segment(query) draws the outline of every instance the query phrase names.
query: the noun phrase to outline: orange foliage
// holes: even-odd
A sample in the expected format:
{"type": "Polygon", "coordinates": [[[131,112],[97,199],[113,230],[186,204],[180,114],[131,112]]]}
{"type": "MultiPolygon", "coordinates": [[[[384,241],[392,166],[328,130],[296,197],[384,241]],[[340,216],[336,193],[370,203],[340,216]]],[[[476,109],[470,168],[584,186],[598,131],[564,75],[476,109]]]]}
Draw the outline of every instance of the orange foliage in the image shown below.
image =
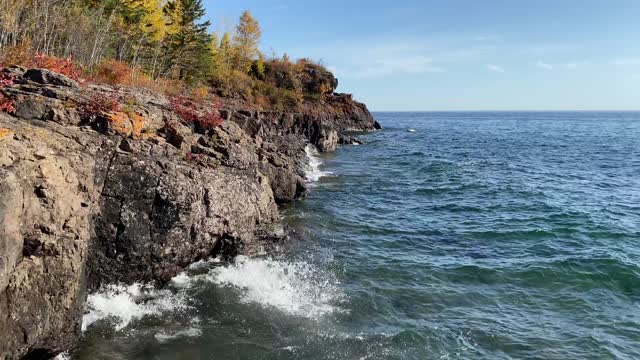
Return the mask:
{"type": "Polygon", "coordinates": [[[63,75],[78,81],[82,73],[80,66],[73,62],[72,58],[61,58],[40,54],[35,54],[30,60],[28,64],[29,67],[44,68],[63,75]]]}
{"type": "Polygon", "coordinates": [[[98,64],[93,75],[92,80],[97,83],[106,83],[112,85],[127,85],[131,82],[134,71],[127,63],[111,59],[107,59],[98,64]]]}
{"type": "Polygon", "coordinates": [[[4,55],[0,60],[0,67],[7,67],[11,66],[20,65],[27,66],[33,57],[33,51],[30,42],[24,42],[14,46],[10,47],[4,50],[4,55]]]}

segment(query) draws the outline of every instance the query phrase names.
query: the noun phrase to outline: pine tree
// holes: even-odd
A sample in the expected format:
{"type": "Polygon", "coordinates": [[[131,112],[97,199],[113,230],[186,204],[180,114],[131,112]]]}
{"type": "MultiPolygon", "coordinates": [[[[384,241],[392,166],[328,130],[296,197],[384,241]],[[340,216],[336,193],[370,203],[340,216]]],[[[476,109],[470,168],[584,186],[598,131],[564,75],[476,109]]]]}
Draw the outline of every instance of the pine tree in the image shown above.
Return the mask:
{"type": "Polygon", "coordinates": [[[205,15],[205,11],[202,4],[202,0],[173,0],[166,4],[164,11],[169,21],[168,27],[173,31],[168,37],[166,48],[169,59],[169,68],[179,79],[194,82],[205,80],[209,73],[211,66],[211,55],[210,50],[211,36],[208,31],[211,22],[202,20],[205,15]]]}
{"type": "Polygon", "coordinates": [[[244,11],[240,18],[239,23],[236,27],[236,32],[232,42],[236,52],[234,63],[235,68],[244,72],[248,72],[251,67],[252,61],[258,58],[260,53],[258,48],[261,36],[261,30],[258,21],[253,18],[249,11],[244,11]]]}

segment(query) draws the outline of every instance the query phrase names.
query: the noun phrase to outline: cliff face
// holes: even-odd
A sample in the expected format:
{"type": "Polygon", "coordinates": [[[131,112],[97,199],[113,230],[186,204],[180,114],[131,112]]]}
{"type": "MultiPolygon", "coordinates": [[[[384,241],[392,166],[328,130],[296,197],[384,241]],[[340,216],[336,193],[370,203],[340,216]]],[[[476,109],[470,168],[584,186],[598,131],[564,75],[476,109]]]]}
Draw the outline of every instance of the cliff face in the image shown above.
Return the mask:
{"type": "Polygon", "coordinates": [[[238,109],[230,106],[223,113],[227,120],[222,126],[200,134],[183,125],[168,127],[179,122],[164,97],[146,91],[95,86],[80,88],[74,82],[59,75],[40,70],[4,69],[15,74],[17,84],[2,91],[15,101],[15,117],[0,112],[0,359],[47,358],[70,348],[78,337],[86,292],[108,283],[156,282],[159,286],[197,260],[213,256],[233,257],[240,252],[251,253],[267,242],[282,240],[287,235],[279,222],[277,205],[301,196],[307,191],[304,179],[305,145],[310,142],[323,151],[333,151],[337,144],[356,141],[340,133],[345,130],[370,130],[378,127],[364,105],[353,102],[348,95],[334,95],[324,103],[292,113],[280,113],[238,109]],[[128,113],[110,114],[86,122],[78,108],[96,94],[106,96],[125,95],[132,99],[128,113]]]}

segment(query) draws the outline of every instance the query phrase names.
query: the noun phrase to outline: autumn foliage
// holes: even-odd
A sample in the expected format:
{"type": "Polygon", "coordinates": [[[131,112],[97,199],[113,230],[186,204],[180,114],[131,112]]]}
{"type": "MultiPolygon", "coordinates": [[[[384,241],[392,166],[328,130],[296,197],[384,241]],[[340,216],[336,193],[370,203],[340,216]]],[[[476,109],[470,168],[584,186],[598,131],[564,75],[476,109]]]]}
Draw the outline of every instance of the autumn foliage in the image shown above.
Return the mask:
{"type": "Polygon", "coordinates": [[[83,104],[79,107],[80,113],[81,118],[85,121],[93,121],[99,116],[114,112],[119,112],[121,109],[120,97],[118,96],[109,97],[109,96],[102,94],[94,94],[91,99],[83,104]]]}
{"type": "MultiPolygon", "coordinates": [[[[0,92],[0,112],[13,113],[15,112],[13,100],[6,97],[0,92]]],[[[14,79],[12,75],[8,73],[0,73],[0,89],[9,86],[13,85],[14,79]]]]}
{"type": "Polygon", "coordinates": [[[93,75],[92,80],[98,83],[104,83],[114,85],[127,85],[131,82],[134,71],[127,63],[111,59],[107,59],[98,64],[93,75]]]}
{"type": "Polygon", "coordinates": [[[48,69],[54,72],[62,74],[74,80],[79,80],[82,74],[82,70],[80,66],[75,63],[70,57],[66,58],[62,58],[40,54],[35,54],[26,65],[33,68],[43,68],[48,69]]]}
{"type": "Polygon", "coordinates": [[[212,101],[208,101],[194,97],[191,98],[183,95],[170,97],[170,102],[172,110],[176,113],[184,124],[190,126],[195,126],[197,131],[198,129],[209,130],[224,124],[224,120],[220,115],[219,111],[221,107],[219,103],[212,101]]]}

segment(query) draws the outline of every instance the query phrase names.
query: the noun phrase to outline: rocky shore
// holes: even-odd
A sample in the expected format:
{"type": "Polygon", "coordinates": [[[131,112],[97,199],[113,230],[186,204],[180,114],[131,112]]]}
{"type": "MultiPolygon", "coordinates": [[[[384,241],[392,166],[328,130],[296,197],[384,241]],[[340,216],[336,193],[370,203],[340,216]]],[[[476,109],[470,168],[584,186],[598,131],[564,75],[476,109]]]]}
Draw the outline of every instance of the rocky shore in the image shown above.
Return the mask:
{"type": "Polygon", "coordinates": [[[344,132],[378,129],[378,125],[364,105],[353,101],[349,94],[333,94],[321,103],[309,105],[297,112],[269,112],[227,105],[220,112],[226,120],[222,126],[206,131],[180,124],[166,97],[146,90],[93,85],[81,86],[64,76],[40,69],[0,69],[13,75],[16,83],[1,90],[13,100],[14,114],[0,113],[0,359],[46,359],[71,348],[79,337],[84,303],[88,292],[112,283],[151,282],[161,286],[193,262],[215,256],[230,258],[240,253],[251,254],[263,244],[286,239],[286,231],[280,223],[278,205],[303,196],[307,190],[304,176],[305,148],[309,143],[320,151],[334,151],[337,145],[358,142],[344,132]],[[83,118],[81,107],[95,95],[127,99],[127,111],[105,114],[90,120],[83,118]]]}

